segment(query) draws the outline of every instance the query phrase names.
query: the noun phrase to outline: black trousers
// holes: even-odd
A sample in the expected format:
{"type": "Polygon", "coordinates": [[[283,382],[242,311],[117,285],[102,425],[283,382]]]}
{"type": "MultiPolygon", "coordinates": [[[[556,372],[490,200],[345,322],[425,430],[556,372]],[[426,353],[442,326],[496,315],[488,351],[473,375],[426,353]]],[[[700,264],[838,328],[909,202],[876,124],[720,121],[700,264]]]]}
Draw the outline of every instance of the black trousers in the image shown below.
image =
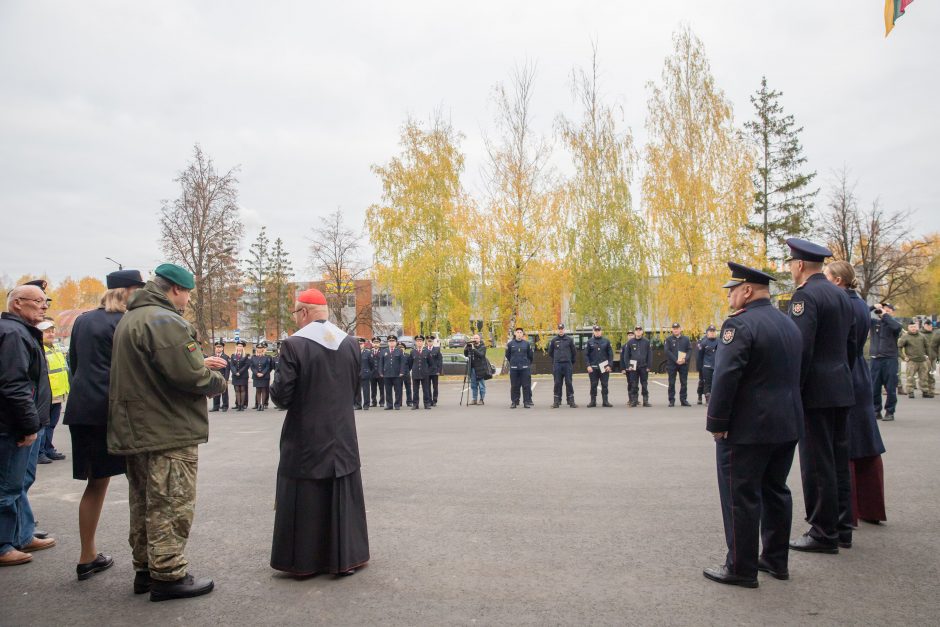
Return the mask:
{"type": "Polygon", "coordinates": [[[414,378],[412,382],[412,391],[413,406],[418,407],[419,403],[419,399],[423,400],[424,407],[429,407],[431,403],[431,395],[429,381],[427,378],[414,378]]]}
{"type": "Polygon", "coordinates": [[[520,400],[520,390],[524,404],[531,405],[532,401],[531,372],[531,368],[517,369],[511,368],[509,372],[510,376],[511,390],[511,404],[518,404],[520,400]]]}
{"type": "Polygon", "coordinates": [[[679,402],[687,402],[688,382],[688,364],[684,364],[676,369],[671,368],[667,368],[668,378],[668,399],[670,403],[675,403],[675,386],[677,372],[679,376],[680,385],[679,402]]]}
{"type": "Polygon", "coordinates": [[[228,386],[226,385],[225,391],[219,395],[213,397],[213,409],[219,410],[220,406],[220,400],[221,402],[221,407],[227,410],[229,407],[229,399],[228,386]]]}
{"type": "Polygon", "coordinates": [[[775,571],[786,572],[788,568],[788,555],[792,516],[792,497],[786,482],[793,460],[796,442],[772,444],[731,444],[722,439],[716,446],[716,456],[719,491],[727,548],[726,566],[732,573],[745,577],[757,577],[758,555],[763,557],[775,571]],[[764,550],[759,553],[759,540],[764,550]]]}
{"type": "Polygon", "coordinates": [[[394,407],[401,408],[402,384],[403,386],[402,377],[384,377],[385,397],[385,406],[388,408],[392,408],[394,403],[394,407]]]}
{"type": "Polygon", "coordinates": [[[376,399],[378,399],[378,404],[384,406],[385,402],[385,392],[384,379],[380,378],[373,378],[370,382],[372,405],[376,407],[376,399]]]}
{"type": "Polygon", "coordinates": [[[600,382],[601,386],[602,397],[606,399],[608,396],[609,390],[608,388],[610,372],[600,372],[597,367],[593,367],[592,370],[589,374],[590,384],[590,398],[595,399],[597,395],[598,382],[600,382]]]}
{"type": "Polygon", "coordinates": [[[641,367],[636,370],[627,372],[628,380],[628,393],[630,402],[638,402],[639,388],[642,383],[642,395],[645,402],[649,399],[648,382],[648,368],[641,367]]]}
{"type": "Polygon", "coordinates": [[[873,403],[876,414],[882,410],[882,387],[886,393],[884,408],[887,413],[893,414],[896,408],[897,402],[898,372],[898,362],[896,358],[872,358],[871,363],[871,373],[873,392],[873,403]]]}
{"type": "Polygon", "coordinates": [[[553,365],[554,391],[554,398],[556,402],[560,402],[561,398],[563,382],[565,387],[567,403],[574,403],[573,382],[573,367],[571,363],[558,363],[553,365]]]}
{"type": "Polygon", "coordinates": [[[357,399],[361,401],[361,407],[368,409],[370,405],[370,395],[371,383],[374,379],[361,379],[360,384],[361,391],[360,389],[359,399],[357,399]]]}
{"type": "Polygon", "coordinates": [[[702,392],[699,393],[711,395],[711,390],[714,372],[714,368],[704,367],[703,368],[700,381],[702,382],[702,392]]]}
{"type": "Polygon", "coordinates": [[[435,374],[429,376],[429,382],[431,390],[431,396],[432,404],[436,405],[438,401],[439,383],[439,375],[435,374]]]}
{"type": "Polygon", "coordinates": [[[802,482],[807,521],[811,526],[809,533],[813,538],[823,543],[835,546],[841,533],[850,537],[852,528],[851,495],[851,482],[849,469],[847,423],[848,408],[804,408],[805,436],[800,440],[799,448],[802,482]]]}
{"type": "Polygon", "coordinates": [[[411,405],[414,401],[412,393],[412,377],[410,373],[407,373],[402,379],[402,384],[404,388],[406,397],[406,401],[408,405],[411,405]]]}

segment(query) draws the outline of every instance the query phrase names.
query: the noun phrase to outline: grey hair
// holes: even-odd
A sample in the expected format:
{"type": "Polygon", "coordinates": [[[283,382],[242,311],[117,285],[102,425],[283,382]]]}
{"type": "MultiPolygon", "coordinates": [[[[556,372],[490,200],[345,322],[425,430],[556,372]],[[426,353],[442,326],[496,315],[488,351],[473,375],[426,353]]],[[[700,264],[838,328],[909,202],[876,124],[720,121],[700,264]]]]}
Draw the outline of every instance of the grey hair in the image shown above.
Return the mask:
{"type": "MultiPolygon", "coordinates": [[[[7,294],[6,309],[8,312],[12,312],[13,301],[18,298],[22,298],[27,292],[32,291],[29,289],[36,286],[25,285],[15,287],[7,294]]],[[[37,287],[36,289],[41,289],[37,287]]]]}

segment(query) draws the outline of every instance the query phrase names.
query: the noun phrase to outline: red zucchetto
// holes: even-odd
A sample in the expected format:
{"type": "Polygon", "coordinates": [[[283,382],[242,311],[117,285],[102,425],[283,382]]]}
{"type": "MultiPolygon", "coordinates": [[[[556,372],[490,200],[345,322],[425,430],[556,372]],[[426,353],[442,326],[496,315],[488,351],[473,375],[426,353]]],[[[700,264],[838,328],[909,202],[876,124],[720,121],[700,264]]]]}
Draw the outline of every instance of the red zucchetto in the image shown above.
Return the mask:
{"type": "Polygon", "coordinates": [[[305,304],[316,305],[326,305],[327,302],[322,292],[316,289],[311,288],[300,293],[298,297],[298,302],[305,304]]]}

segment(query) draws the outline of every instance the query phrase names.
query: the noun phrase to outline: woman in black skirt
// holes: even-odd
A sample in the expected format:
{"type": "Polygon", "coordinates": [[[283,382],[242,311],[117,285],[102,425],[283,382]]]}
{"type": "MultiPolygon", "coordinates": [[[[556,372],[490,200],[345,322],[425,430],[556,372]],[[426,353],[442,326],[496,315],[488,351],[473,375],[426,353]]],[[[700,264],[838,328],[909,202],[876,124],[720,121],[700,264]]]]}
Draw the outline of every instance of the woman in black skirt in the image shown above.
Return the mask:
{"type": "Polygon", "coordinates": [[[139,270],[122,270],[107,275],[107,291],[101,299],[101,306],[78,317],[72,327],[68,359],[72,380],[71,394],[68,400],[64,422],[69,427],[72,443],[73,475],[75,479],[88,481],[79,505],[79,527],[81,552],[76,571],[79,580],[84,580],[113,565],[112,557],[97,552],[95,539],[98,523],[111,477],[125,473],[125,457],[109,455],[107,448],[108,397],[113,333],[118,323],[126,310],[128,298],[133,291],[144,285],[139,270]]]}
{"type": "Polygon", "coordinates": [[[266,355],[267,346],[266,342],[259,342],[255,347],[255,355],[251,357],[251,369],[253,385],[256,391],[255,398],[255,409],[259,411],[264,411],[268,404],[270,380],[273,363],[271,357],[266,355]]]}
{"type": "Polygon", "coordinates": [[[235,390],[235,403],[236,411],[244,411],[247,406],[248,398],[248,385],[250,365],[250,357],[246,355],[244,349],[246,344],[243,340],[239,340],[236,344],[235,352],[231,358],[231,371],[232,383],[235,390]]]}

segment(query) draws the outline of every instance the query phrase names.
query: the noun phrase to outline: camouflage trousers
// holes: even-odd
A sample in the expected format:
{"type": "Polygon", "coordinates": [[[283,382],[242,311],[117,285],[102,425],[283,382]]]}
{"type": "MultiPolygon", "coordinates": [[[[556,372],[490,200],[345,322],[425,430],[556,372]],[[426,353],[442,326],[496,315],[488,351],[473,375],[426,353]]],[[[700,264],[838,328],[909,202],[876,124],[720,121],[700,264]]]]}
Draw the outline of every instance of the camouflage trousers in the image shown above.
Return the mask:
{"type": "Polygon", "coordinates": [[[185,576],[188,563],[183,554],[188,538],[194,515],[198,458],[198,448],[194,445],[180,448],[127,456],[127,475],[129,494],[130,524],[129,541],[132,551],[133,565],[136,571],[149,571],[154,580],[172,581],[185,576]]]}
{"type": "Polygon", "coordinates": [[[916,388],[930,393],[930,389],[928,386],[928,363],[925,361],[920,362],[908,361],[906,365],[906,391],[912,394],[916,388]],[[917,381],[917,386],[915,386],[915,377],[917,381]]]}

